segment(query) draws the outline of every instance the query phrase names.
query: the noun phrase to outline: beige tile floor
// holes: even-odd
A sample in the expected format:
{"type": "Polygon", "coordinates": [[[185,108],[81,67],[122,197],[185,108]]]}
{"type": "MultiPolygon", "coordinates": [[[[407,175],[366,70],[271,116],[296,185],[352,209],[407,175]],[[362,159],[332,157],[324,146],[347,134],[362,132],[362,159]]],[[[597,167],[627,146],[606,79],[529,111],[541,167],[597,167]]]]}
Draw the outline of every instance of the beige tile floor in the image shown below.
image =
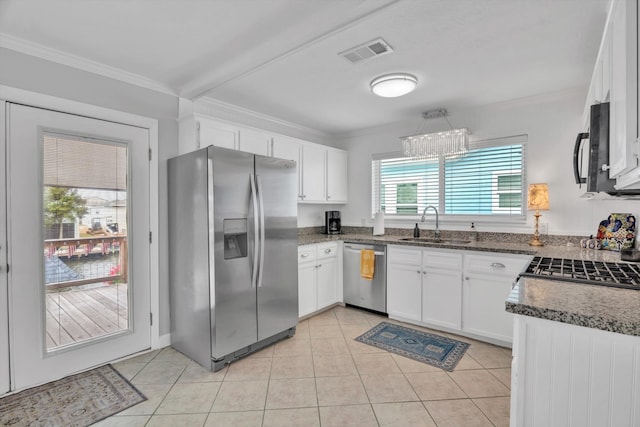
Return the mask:
{"type": "Polygon", "coordinates": [[[448,372],[352,340],[385,319],[357,309],[336,307],[300,323],[295,336],[236,362],[216,373],[209,372],[170,347],[121,362],[113,365],[148,397],[147,401],[100,422],[97,426],[297,426],[428,426],[435,427],[508,426],[511,351],[507,349],[453,335],[448,335],[471,344],[454,371],[448,372]]]}

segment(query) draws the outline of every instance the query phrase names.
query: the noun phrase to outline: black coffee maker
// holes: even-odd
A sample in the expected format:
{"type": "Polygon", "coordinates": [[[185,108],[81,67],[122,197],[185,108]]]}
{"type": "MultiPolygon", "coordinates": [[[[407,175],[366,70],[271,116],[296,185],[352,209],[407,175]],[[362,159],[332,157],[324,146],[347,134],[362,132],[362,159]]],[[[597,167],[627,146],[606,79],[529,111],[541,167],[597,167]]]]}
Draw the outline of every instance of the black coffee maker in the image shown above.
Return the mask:
{"type": "Polygon", "coordinates": [[[324,234],[342,234],[341,225],[341,220],[340,211],[325,211],[325,229],[324,234]]]}

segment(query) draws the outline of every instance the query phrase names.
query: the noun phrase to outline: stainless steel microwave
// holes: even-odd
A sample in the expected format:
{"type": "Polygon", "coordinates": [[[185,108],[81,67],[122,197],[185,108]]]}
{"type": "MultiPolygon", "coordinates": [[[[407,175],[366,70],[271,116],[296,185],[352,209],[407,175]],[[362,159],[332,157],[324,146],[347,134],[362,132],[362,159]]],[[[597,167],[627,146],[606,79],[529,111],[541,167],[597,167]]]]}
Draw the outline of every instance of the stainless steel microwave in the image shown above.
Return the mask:
{"type": "Polygon", "coordinates": [[[575,142],[573,158],[574,175],[576,183],[580,185],[585,184],[587,193],[597,193],[602,192],[615,196],[640,195],[640,190],[615,190],[616,180],[609,177],[609,138],[610,134],[609,119],[610,104],[606,102],[590,106],[590,123],[589,132],[579,133],[575,142]]]}

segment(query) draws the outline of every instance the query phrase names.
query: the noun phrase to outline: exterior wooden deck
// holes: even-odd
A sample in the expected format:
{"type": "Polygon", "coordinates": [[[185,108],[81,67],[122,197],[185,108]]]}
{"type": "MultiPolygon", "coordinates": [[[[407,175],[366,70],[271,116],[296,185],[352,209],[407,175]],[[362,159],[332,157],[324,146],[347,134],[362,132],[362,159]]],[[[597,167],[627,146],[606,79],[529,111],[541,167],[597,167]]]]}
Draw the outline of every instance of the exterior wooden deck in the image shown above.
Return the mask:
{"type": "Polygon", "coordinates": [[[110,284],[104,283],[104,285],[89,289],[70,288],[62,292],[50,291],[46,292],[46,309],[47,349],[63,346],[117,332],[128,328],[128,311],[127,284],[110,284]]]}

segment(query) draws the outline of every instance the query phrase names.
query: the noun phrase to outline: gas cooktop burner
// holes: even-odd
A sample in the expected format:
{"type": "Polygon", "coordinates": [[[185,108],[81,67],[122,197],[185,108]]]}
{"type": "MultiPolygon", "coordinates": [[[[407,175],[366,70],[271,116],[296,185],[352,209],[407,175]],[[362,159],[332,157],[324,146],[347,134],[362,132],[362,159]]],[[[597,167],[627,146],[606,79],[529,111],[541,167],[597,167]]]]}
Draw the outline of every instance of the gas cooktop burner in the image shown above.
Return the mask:
{"type": "Polygon", "coordinates": [[[520,274],[521,277],[533,277],[542,278],[541,276],[551,279],[572,282],[640,290],[640,265],[628,263],[623,263],[591,261],[558,258],[540,257],[536,256],[532,261],[525,271],[520,274]]]}

